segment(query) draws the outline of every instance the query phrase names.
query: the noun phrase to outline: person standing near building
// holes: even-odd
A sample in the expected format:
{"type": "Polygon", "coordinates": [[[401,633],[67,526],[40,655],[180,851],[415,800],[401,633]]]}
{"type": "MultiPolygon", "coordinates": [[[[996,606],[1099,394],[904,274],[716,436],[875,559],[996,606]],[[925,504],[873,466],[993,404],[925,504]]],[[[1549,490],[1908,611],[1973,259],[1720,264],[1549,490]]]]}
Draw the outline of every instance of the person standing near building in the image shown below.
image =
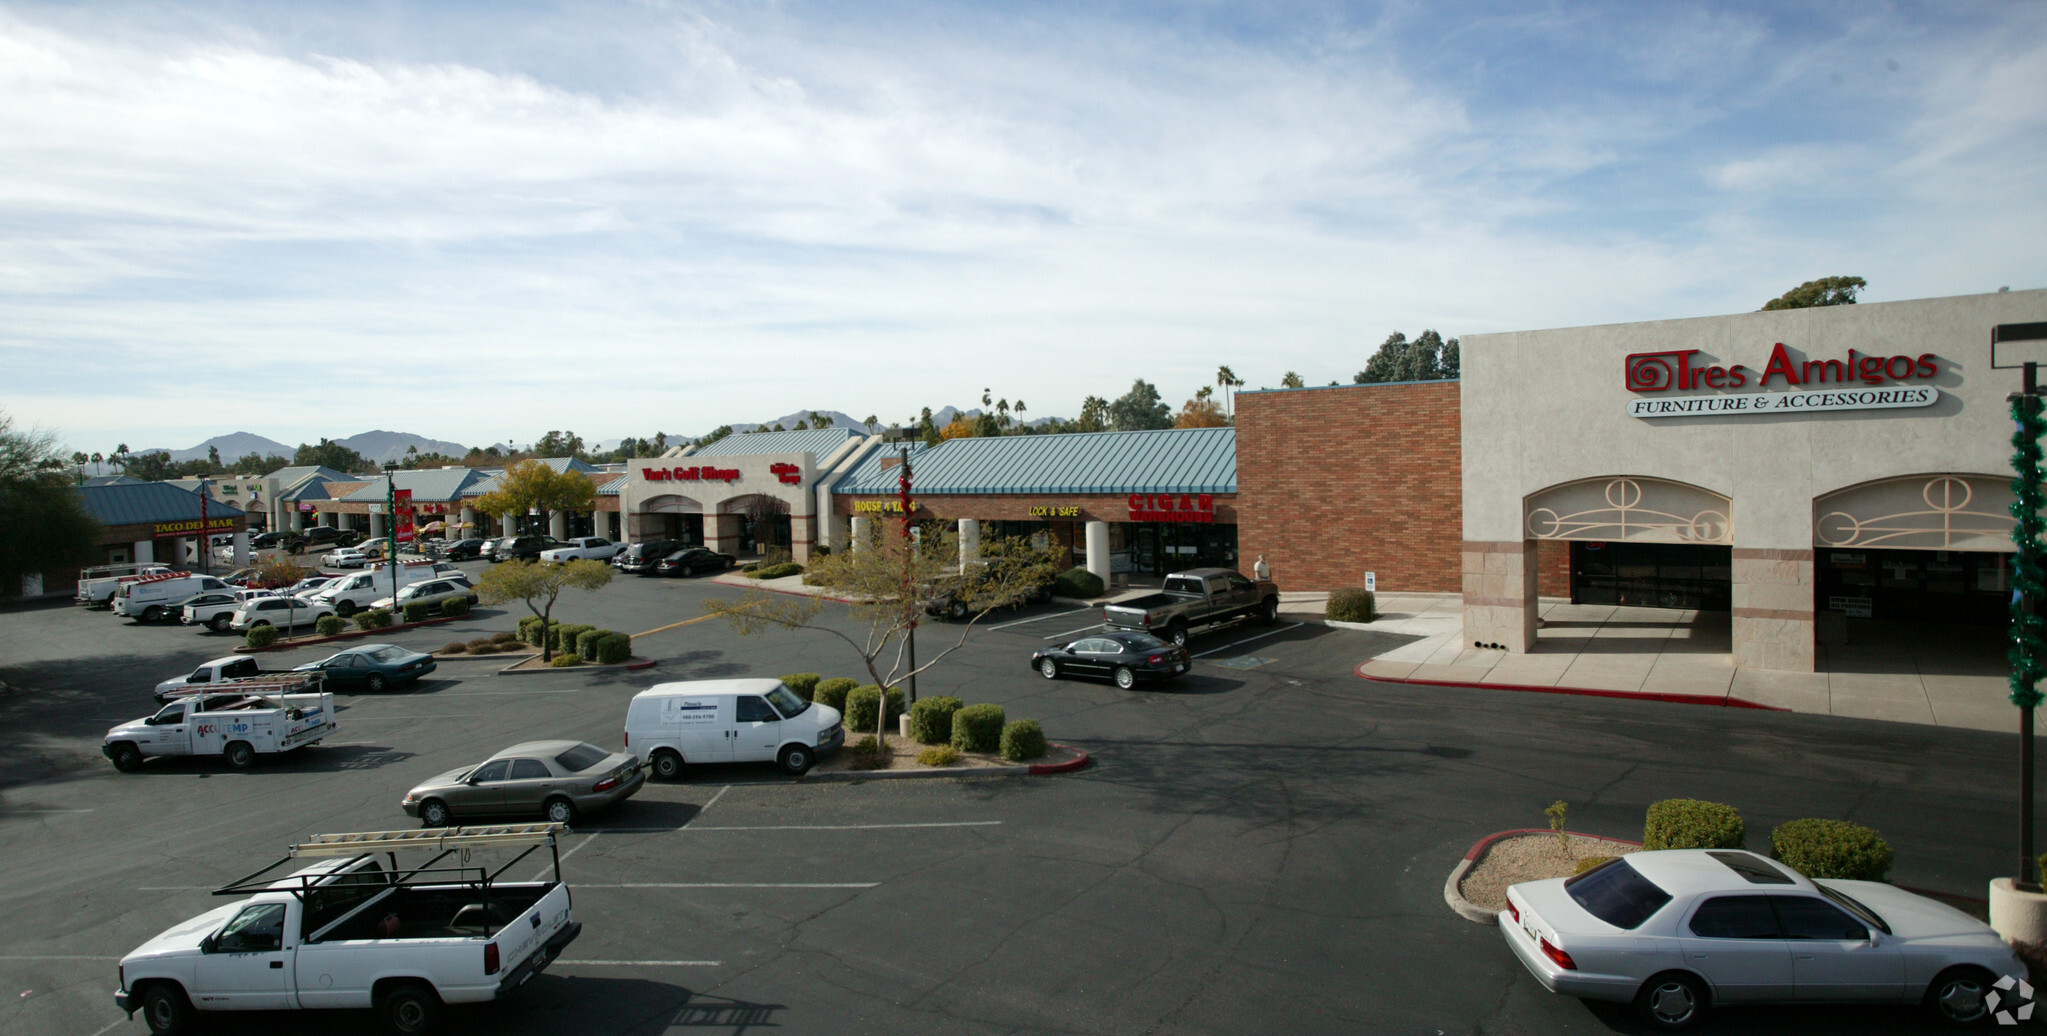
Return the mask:
{"type": "Polygon", "coordinates": [[[1261,581],[1269,581],[1271,577],[1271,569],[1266,560],[1265,555],[1261,553],[1254,562],[1253,573],[1255,579],[1261,581]]]}

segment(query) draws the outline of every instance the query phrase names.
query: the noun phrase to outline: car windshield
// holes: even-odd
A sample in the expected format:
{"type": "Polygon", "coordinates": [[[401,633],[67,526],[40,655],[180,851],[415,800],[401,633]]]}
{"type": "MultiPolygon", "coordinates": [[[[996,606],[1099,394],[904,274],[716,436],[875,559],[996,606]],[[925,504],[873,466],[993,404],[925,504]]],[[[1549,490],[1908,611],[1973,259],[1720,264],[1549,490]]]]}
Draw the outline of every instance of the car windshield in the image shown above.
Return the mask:
{"type": "Polygon", "coordinates": [[[596,766],[608,757],[608,753],[596,746],[585,743],[580,743],[561,753],[555,757],[555,763],[567,773],[578,773],[596,766]]]}
{"type": "Polygon", "coordinates": [[[1825,896],[1854,915],[1866,925],[1879,929],[1888,934],[1892,934],[1892,929],[1879,915],[1855,899],[1816,880],[1813,885],[1825,896]]]}
{"type": "Polygon", "coordinates": [[[391,646],[367,653],[369,658],[380,663],[393,663],[402,660],[412,654],[409,650],[395,646],[391,646]]]}
{"type": "Polygon", "coordinates": [[[767,699],[784,718],[792,718],[807,709],[810,703],[804,701],[800,696],[784,685],[779,685],[767,694],[767,699]]]}
{"type": "Polygon", "coordinates": [[[1642,876],[1622,858],[1565,881],[1565,889],[1572,899],[1593,916],[1617,928],[1633,930],[1671,900],[1669,894],[1642,876]]]}

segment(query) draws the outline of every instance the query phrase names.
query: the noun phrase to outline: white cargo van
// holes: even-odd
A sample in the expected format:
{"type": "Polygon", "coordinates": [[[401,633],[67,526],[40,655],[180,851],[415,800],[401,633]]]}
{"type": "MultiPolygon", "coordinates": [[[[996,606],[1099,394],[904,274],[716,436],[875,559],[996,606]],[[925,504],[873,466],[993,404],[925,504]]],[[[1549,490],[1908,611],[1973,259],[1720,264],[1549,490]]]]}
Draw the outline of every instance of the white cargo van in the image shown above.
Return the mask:
{"type": "Polygon", "coordinates": [[[776,762],[793,775],[805,773],[819,757],[840,747],[845,739],[841,713],[832,707],[807,702],[776,679],[742,679],[663,683],[641,692],[629,702],[624,744],[660,779],[675,780],[685,763],[776,762]]]}
{"type": "Polygon", "coordinates": [[[183,602],[203,592],[237,589],[215,577],[182,573],[172,573],[163,575],[146,577],[122,585],[112,601],[115,614],[150,622],[181,615],[183,602]]]}
{"type": "MultiPolygon", "coordinates": [[[[380,566],[374,570],[338,577],[303,598],[313,603],[329,607],[338,615],[345,618],[370,607],[376,600],[394,595],[393,578],[387,566],[380,566]]],[[[422,561],[398,565],[397,589],[444,574],[436,562],[422,561]]]]}

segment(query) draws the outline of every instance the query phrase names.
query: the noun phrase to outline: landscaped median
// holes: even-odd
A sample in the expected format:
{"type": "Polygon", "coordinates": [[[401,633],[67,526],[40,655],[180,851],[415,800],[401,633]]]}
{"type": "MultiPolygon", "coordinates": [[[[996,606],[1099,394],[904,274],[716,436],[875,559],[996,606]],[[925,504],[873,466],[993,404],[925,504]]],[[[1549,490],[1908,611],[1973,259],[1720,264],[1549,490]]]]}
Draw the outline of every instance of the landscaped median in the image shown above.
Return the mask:
{"type": "Polygon", "coordinates": [[[968,705],[953,695],[922,698],[905,711],[903,692],[845,678],[821,679],[817,673],[783,675],[782,683],[808,701],[836,709],[842,714],[848,742],[844,749],[820,762],[804,776],[813,779],[864,779],[1051,774],[1080,770],[1091,761],[1087,752],[1047,741],[1038,722],[1028,719],[1009,721],[1002,706],[991,704],[968,705]],[[894,726],[898,733],[884,740],[869,732],[894,726]]]}
{"type": "Polygon", "coordinates": [[[244,651],[251,653],[288,649],[333,641],[354,639],[443,624],[467,617],[467,613],[444,615],[405,622],[394,622],[390,612],[379,609],[359,612],[353,617],[354,630],[347,629],[349,621],[333,616],[325,616],[315,622],[312,634],[288,638],[279,627],[269,625],[254,627],[245,634],[244,651]]]}

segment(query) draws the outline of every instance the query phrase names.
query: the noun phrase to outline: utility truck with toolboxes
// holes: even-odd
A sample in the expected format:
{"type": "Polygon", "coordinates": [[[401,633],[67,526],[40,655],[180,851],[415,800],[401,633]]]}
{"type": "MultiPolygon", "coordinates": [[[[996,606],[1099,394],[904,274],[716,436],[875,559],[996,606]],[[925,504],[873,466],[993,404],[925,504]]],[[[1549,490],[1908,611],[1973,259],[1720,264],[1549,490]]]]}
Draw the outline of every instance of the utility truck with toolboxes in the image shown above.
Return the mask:
{"type": "Polygon", "coordinates": [[[145,577],[170,574],[174,570],[167,566],[149,563],[125,563],[112,565],[90,567],[83,570],[74,596],[76,602],[87,607],[111,606],[113,598],[122,585],[145,577]]]}
{"type": "Polygon", "coordinates": [[[210,591],[228,591],[236,589],[220,579],[210,576],[174,572],[162,575],[148,576],[123,584],[113,599],[113,610],[115,614],[145,622],[156,622],[181,616],[183,603],[194,596],[210,591]]]}
{"type": "Polygon", "coordinates": [[[320,690],[321,674],[290,673],[231,680],[215,685],[209,692],[174,699],[153,715],[115,726],[104,735],[102,751],[119,771],[132,772],[154,757],[219,755],[237,770],[252,767],[258,755],[280,753],[315,744],[337,730],[332,692],[320,690]]]}
{"type": "Polygon", "coordinates": [[[320,835],[291,847],[285,859],[214,891],[214,895],[243,897],[171,927],[121,958],[115,1004],[130,1015],[139,1010],[155,1036],[189,1032],[199,1011],[373,1009],[386,1030],[407,1036],[431,1031],[446,1006],[505,999],[556,959],[583,927],[572,916],[571,893],[561,877],[558,837],[567,830],[560,824],[521,824],[320,835]],[[553,879],[520,883],[495,880],[540,847],[553,857],[553,879]],[[282,876],[265,876],[308,858],[322,861],[282,876]],[[492,866],[470,865],[480,855],[492,866]]]}

